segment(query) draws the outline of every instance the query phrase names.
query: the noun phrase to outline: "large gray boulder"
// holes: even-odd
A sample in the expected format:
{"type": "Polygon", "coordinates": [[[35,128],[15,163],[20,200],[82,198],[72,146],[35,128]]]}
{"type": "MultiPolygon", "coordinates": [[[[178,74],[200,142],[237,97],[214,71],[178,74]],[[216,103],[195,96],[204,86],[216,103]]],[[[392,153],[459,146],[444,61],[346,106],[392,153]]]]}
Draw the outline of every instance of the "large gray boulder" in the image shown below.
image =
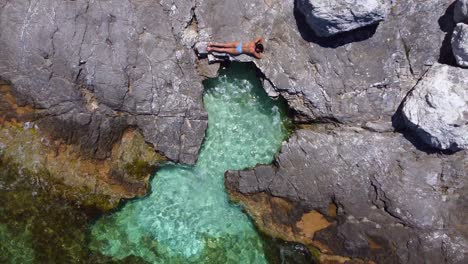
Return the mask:
{"type": "Polygon", "coordinates": [[[191,1],[186,1],[176,9],[172,8],[173,3],[168,1],[160,3],[152,1],[93,1],[81,0],[64,2],[59,0],[35,1],[20,0],[16,1],[0,1],[0,78],[11,81],[15,95],[21,104],[27,104],[41,110],[42,116],[38,121],[40,127],[70,143],[78,144],[87,155],[103,158],[109,157],[109,150],[127,127],[136,127],[142,131],[146,141],[172,160],[188,163],[195,163],[207,123],[207,117],[202,104],[203,86],[194,66],[196,58],[191,49],[193,32],[189,29],[193,14],[191,1]]]}
{"type": "MultiPolygon", "coordinates": [[[[467,193],[468,189],[468,156],[465,151],[448,156],[429,154],[418,150],[400,134],[390,133],[376,133],[353,129],[336,129],[332,131],[317,129],[313,130],[298,130],[283,146],[274,165],[263,165],[249,170],[238,172],[227,172],[226,177],[227,186],[237,192],[248,195],[266,193],[274,197],[281,197],[293,202],[299,211],[315,210],[326,216],[333,224],[308,239],[327,244],[331,253],[369,260],[379,263],[462,263],[468,262],[468,235],[466,228],[468,221],[467,193]],[[336,217],[329,212],[329,204],[336,204],[336,217]]],[[[283,220],[280,210],[271,217],[281,224],[283,220]]]]}
{"type": "Polygon", "coordinates": [[[408,96],[404,104],[402,111],[406,122],[410,129],[414,130],[424,142],[435,148],[442,149],[447,149],[455,151],[468,148],[468,70],[446,65],[436,64],[432,68],[408,96]]]}
{"type": "Polygon", "coordinates": [[[468,0],[457,0],[454,7],[454,19],[455,23],[459,23],[461,22],[468,23],[468,0]]]}
{"type": "Polygon", "coordinates": [[[384,20],[388,13],[390,8],[390,1],[386,0],[313,0],[297,0],[297,9],[304,14],[307,22],[317,35],[326,37],[374,24],[384,20]]]}
{"type": "Polygon", "coordinates": [[[463,67],[468,67],[468,26],[467,24],[459,23],[455,28],[453,34],[451,42],[452,42],[452,50],[458,65],[462,66],[463,67]]]}

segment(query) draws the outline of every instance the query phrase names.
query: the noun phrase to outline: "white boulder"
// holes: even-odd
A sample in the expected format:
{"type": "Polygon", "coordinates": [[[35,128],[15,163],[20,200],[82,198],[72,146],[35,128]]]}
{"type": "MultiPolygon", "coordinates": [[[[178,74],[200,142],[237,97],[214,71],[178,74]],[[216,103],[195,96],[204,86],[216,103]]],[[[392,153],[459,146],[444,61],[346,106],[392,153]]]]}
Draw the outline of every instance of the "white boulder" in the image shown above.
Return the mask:
{"type": "Polygon", "coordinates": [[[390,0],[297,0],[297,9],[304,14],[307,22],[317,35],[327,37],[343,32],[350,31],[359,28],[377,23],[385,19],[390,9],[391,5],[390,0]]]}
{"type": "Polygon", "coordinates": [[[455,151],[468,148],[468,70],[456,67],[439,64],[435,64],[407,97],[403,107],[403,113],[407,126],[411,129],[426,143],[438,149],[455,151]]]}
{"type": "Polygon", "coordinates": [[[452,50],[457,62],[457,64],[463,67],[468,67],[468,26],[467,24],[459,23],[455,28],[453,33],[451,42],[452,44],[452,50]]]}

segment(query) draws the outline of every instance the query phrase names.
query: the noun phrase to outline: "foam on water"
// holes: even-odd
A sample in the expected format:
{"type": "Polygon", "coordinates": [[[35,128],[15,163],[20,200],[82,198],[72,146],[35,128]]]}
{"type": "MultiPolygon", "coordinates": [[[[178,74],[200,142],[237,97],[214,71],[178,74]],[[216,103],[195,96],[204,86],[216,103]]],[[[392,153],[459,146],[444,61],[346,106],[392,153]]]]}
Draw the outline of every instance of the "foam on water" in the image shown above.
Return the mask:
{"type": "Polygon", "coordinates": [[[161,168],[151,182],[151,192],[147,197],[129,202],[119,211],[98,220],[92,228],[92,248],[117,259],[132,255],[138,256],[152,263],[267,263],[261,240],[250,220],[239,207],[229,201],[224,185],[224,174],[226,170],[237,170],[271,162],[286,136],[285,116],[284,109],[278,102],[271,99],[264,92],[252,66],[244,64],[234,64],[227,70],[221,71],[219,78],[210,80],[205,83],[204,103],[209,117],[209,124],[196,166],[188,166],[169,164],[161,168]]]}

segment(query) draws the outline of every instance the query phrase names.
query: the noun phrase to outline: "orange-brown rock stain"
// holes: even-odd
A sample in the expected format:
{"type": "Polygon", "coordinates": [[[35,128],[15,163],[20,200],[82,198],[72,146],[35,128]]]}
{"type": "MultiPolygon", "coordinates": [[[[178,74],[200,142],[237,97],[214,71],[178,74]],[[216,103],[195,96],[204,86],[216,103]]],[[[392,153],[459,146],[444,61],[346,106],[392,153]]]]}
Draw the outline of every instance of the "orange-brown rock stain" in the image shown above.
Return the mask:
{"type": "Polygon", "coordinates": [[[11,86],[6,82],[0,81],[0,124],[4,123],[5,121],[9,121],[16,122],[25,120],[33,118],[36,112],[31,106],[22,106],[18,105],[16,98],[12,94],[11,86]]]}
{"type": "Polygon", "coordinates": [[[295,204],[285,199],[277,197],[271,196],[265,193],[258,193],[250,195],[245,195],[228,190],[231,198],[233,201],[241,203],[254,220],[257,227],[264,233],[283,240],[293,242],[300,243],[308,247],[317,260],[321,263],[344,263],[352,259],[345,257],[335,256],[327,246],[314,239],[315,232],[322,230],[334,224],[333,220],[317,211],[314,210],[306,212],[297,212],[295,204]]]}
{"type": "MultiPolygon", "coordinates": [[[[327,216],[315,210],[307,211],[301,211],[299,206],[293,202],[279,197],[275,197],[265,193],[258,193],[246,195],[236,192],[228,187],[229,194],[232,200],[241,204],[252,218],[260,231],[270,236],[278,238],[287,241],[299,243],[308,247],[318,263],[333,264],[345,263],[350,264],[375,264],[374,262],[337,255],[326,245],[319,241],[314,239],[315,233],[336,225],[335,219],[337,215],[337,205],[332,202],[328,205],[327,216]]],[[[378,247],[378,245],[374,240],[369,240],[373,247],[378,247]]]]}

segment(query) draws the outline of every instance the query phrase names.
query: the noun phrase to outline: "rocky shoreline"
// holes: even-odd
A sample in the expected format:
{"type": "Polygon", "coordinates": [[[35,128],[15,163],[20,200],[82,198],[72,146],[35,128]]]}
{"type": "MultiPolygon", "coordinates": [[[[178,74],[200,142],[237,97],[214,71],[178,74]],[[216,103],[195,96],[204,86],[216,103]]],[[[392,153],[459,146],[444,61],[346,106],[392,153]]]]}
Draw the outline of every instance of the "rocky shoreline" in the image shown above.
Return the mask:
{"type": "MultiPolygon", "coordinates": [[[[199,41],[246,41],[262,35],[266,40],[266,57],[256,62],[266,91],[272,96],[281,96],[286,99],[298,128],[283,147],[274,164],[226,174],[226,186],[233,199],[242,203],[262,231],[286,240],[302,243],[309,247],[322,262],[391,263],[465,263],[468,257],[467,202],[465,198],[468,161],[466,152],[468,114],[467,69],[463,68],[466,55],[466,0],[404,1],[368,0],[365,6],[376,8],[368,10],[358,5],[349,7],[337,0],[331,12],[324,7],[310,9],[312,1],[255,0],[251,1],[183,0],[161,1],[115,1],[81,0],[64,2],[59,0],[37,1],[0,1],[0,79],[9,81],[2,85],[0,143],[3,157],[15,158],[17,164],[29,170],[48,170],[49,182],[59,181],[70,200],[106,211],[116,206],[121,199],[145,194],[149,176],[160,162],[167,160],[189,164],[195,163],[207,124],[207,115],[202,105],[203,79],[216,76],[219,65],[197,59],[192,47],[199,41]],[[338,20],[333,17],[356,14],[356,20],[338,20]],[[100,197],[86,198],[89,193],[100,197]],[[313,15],[314,10],[326,10],[313,15]]],[[[242,62],[251,58],[239,57],[242,62]]]]}

